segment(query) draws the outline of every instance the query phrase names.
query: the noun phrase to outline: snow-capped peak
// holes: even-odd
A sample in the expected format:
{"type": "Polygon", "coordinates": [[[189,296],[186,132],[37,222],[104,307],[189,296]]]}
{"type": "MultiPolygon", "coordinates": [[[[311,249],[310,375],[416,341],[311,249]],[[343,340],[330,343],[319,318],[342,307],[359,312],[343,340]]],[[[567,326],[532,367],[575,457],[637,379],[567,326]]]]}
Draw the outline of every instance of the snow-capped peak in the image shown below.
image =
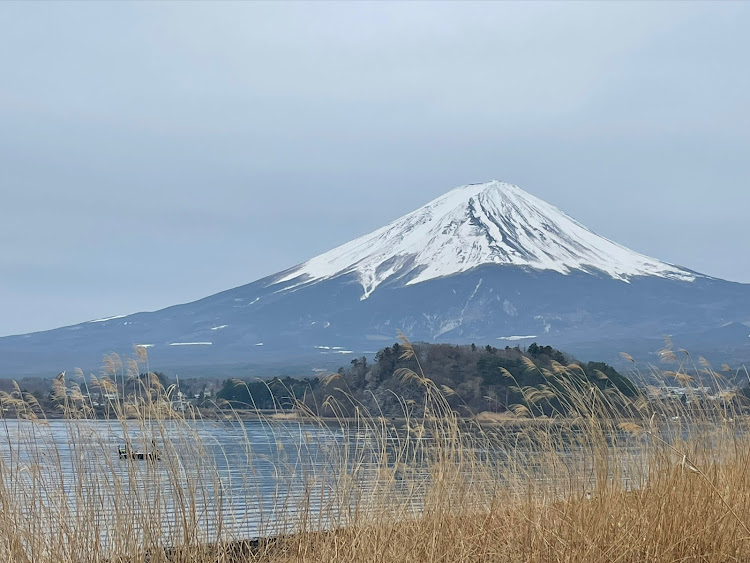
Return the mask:
{"type": "Polygon", "coordinates": [[[414,211],[377,230],[320,255],[294,268],[275,283],[293,280],[304,284],[345,274],[357,274],[364,291],[362,298],[366,298],[384,281],[393,277],[401,278],[408,275],[407,285],[461,272],[486,264],[510,265],[566,273],[577,270],[593,273],[599,271],[623,282],[634,276],[654,276],[690,281],[696,279],[694,273],[638,253],[594,233],[555,207],[535,197],[514,185],[497,181],[486,183],[460,186],[414,211]]]}

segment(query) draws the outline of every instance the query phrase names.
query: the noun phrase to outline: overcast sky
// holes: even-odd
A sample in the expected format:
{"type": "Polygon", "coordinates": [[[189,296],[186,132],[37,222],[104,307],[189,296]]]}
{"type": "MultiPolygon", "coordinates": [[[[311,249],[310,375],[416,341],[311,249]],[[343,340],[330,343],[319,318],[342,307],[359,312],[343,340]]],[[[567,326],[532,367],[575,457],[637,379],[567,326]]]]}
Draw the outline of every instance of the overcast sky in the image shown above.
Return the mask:
{"type": "Polygon", "coordinates": [[[166,307],[247,283],[295,264],[377,228],[458,185],[495,179],[511,182],[552,203],[597,232],[648,255],[734,281],[750,283],[750,3],[311,3],[1,3],[0,21],[0,335],[40,330],[106,316],[166,307]]]}

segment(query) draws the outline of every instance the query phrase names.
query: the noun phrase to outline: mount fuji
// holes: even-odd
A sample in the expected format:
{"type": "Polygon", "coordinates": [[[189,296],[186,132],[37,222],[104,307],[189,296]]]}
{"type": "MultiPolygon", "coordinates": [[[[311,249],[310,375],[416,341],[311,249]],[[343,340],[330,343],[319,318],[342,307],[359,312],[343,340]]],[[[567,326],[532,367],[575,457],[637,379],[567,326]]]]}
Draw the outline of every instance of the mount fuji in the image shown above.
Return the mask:
{"type": "Polygon", "coordinates": [[[48,331],[0,338],[0,376],[52,373],[78,365],[93,370],[106,352],[130,353],[136,345],[147,346],[153,367],[222,375],[234,370],[329,367],[349,363],[347,357],[366,355],[393,341],[398,330],[415,340],[512,346],[538,340],[586,358],[616,361],[619,350],[649,359],[666,333],[694,346],[692,350],[724,362],[750,360],[750,285],[728,282],[642,255],[594,233],[555,207],[510,184],[495,181],[459,187],[379,229],[275,275],[189,303],[154,311],[94,320],[48,331]]]}

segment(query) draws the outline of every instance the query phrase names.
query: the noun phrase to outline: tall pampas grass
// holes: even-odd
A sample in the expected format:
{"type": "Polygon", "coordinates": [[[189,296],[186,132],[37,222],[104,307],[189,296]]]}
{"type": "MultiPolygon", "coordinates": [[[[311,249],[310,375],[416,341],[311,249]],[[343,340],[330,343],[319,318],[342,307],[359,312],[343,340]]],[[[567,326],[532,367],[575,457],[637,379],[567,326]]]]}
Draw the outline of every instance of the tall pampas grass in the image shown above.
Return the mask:
{"type": "Polygon", "coordinates": [[[18,388],[0,395],[3,411],[0,468],[0,561],[100,562],[366,561],[443,562],[476,561],[545,562],[750,561],[750,438],[742,401],[719,371],[666,343],[660,355],[672,368],[663,372],[651,366],[646,374],[660,379],[627,397],[600,372],[588,377],[579,366],[554,363],[547,370],[525,361],[525,369],[539,371],[544,383],[522,388],[509,372],[500,370],[522,400],[503,416],[461,417],[449,406],[454,390],[436,385],[423,370],[409,341],[402,337],[404,358],[416,358],[417,370],[400,370],[397,376],[421,389],[421,400],[399,398],[400,416],[370,410],[357,402],[336,373],[320,379],[329,396],[316,410],[291,396],[294,412],[255,413],[263,438],[258,438],[228,405],[216,404],[223,418],[219,432],[233,435],[233,455],[212,440],[197,409],[175,409],[176,386],[165,388],[149,370],[146,348],[136,348],[134,359],[106,356],[100,375],[60,374],[51,389],[63,423],[49,421],[35,398],[18,388]],[[116,447],[155,455],[150,460],[120,459],[116,447]],[[270,502],[263,501],[262,480],[274,483],[270,502]],[[685,388],[680,399],[669,395],[674,382],[685,388]],[[242,524],[251,517],[257,524],[251,535],[242,524]],[[99,392],[107,399],[101,408],[90,397],[99,392]],[[333,412],[333,419],[322,419],[317,412],[333,412]]]}

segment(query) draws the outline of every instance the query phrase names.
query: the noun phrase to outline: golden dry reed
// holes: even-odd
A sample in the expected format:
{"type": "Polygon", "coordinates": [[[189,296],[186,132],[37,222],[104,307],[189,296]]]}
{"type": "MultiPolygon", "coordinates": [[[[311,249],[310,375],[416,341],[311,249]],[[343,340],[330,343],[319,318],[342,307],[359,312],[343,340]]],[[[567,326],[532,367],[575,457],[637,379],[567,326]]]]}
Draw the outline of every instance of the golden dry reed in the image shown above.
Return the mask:
{"type": "MultiPolygon", "coordinates": [[[[219,404],[225,425],[236,433],[243,456],[222,456],[222,448],[207,442],[198,411],[175,409],[175,387],[165,389],[147,367],[144,348],[131,361],[107,356],[101,376],[59,375],[53,389],[64,423],[49,421],[34,397],[18,390],[0,397],[4,411],[0,468],[0,561],[37,562],[213,562],[256,561],[283,562],[447,562],[484,561],[535,562],[750,561],[750,437],[741,399],[731,391],[722,374],[669,345],[660,354],[674,369],[644,373],[653,384],[628,397],[603,380],[594,385],[577,365],[525,366],[544,375],[544,385],[516,389],[525,399],[505,415],[458,416],[449,403],[456,400],[451,388],[438,389],[422,370],[400,370],[399,377],[424,389],[423,405],[403,404],[403,415],[395,419],[359,406],[340,388],[338,375],[328,376],[321,383],[332,391],[325,408],[341,414],[336,421],[322,420],[299,403],[293,411],[256,417],[267,437],[263,456],[235,411],[219,404]],[[273,467],[271,504],[260,500],[261,467],[273,467]],[[254,521],[255,539],[242,525],[254,521]],[[131,459],[138,452],[158,459],[131,459]],[[105,402],[94,406],[92,396],[105,402]]],[[[406,356],[415,354],[409,342],[403,338],[406,356]]]]}

